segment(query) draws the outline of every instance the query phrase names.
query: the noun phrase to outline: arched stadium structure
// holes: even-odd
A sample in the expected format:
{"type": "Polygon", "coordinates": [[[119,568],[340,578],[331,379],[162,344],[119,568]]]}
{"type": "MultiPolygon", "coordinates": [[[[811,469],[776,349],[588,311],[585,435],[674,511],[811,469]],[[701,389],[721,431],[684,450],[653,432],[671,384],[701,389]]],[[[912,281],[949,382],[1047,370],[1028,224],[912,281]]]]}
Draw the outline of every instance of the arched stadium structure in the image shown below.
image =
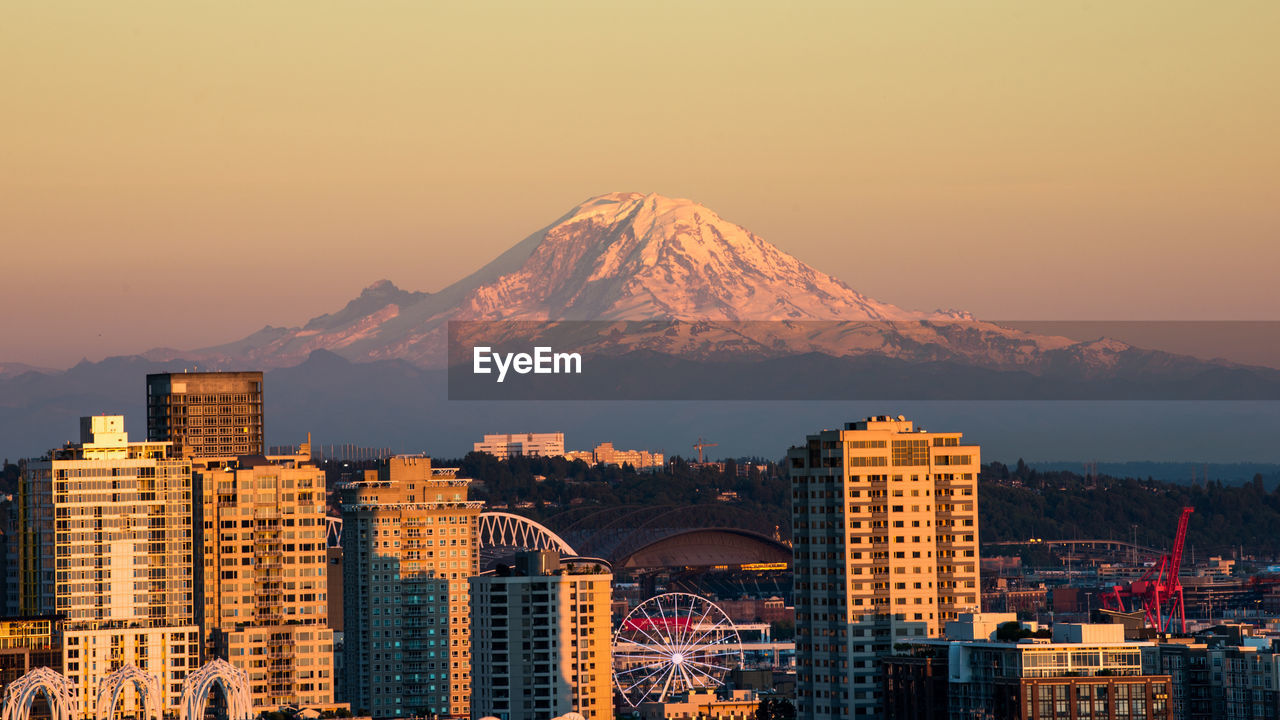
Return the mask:
{"type": "Polygon", "coordinates": [[[560,529],[559,533],[582,554],[607,560],[616,568],[704,567],[765,565],[769,566],[790,565],[792,554],[791,546],[783,540],[781,528],[765,526],[757,515],[727,504],[688,506],[628,506],[608,508],[577,509],[551,517],[547,523],[560,529]]]}

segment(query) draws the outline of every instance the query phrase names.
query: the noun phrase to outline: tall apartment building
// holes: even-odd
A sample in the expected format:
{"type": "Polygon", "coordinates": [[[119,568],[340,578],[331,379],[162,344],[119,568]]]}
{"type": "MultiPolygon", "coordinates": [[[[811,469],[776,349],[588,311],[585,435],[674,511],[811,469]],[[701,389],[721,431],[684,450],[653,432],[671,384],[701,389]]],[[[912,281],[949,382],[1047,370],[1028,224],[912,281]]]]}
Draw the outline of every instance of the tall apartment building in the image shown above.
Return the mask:
{"type": "Polygon", "coordinates": [[[556,457],[565,455],[564,433],[521,433],[517,434],[485,434],[482,442],[473,443],[474,452],[485,452],[493,455],[499,459],[505,459],[515,456],[537,456],[556,457]]]}
{"type": "Polygon", "coordinates": [[[191,458],[264,454],[263,389],[263,374],[259,372],[199,372],[183,373],[149,374],[147,378],[147,426],[149,441],[171,441],[176,455],[191,458]]]}
{"type": "Polygon", "coordinates": [[[576,711],[589,720],[613,720],[611,629],[612,576],[610,567],[600,561],[562,560],[556,551],[542,551],[517,554],[514,566],[471,578],[472,650],[472,716],[490,716],[512,720],[542,720],[576,711]]]}
{"type": "Polygon", "coordinates": [[[843,430],[823,430],[787,453],[793,489],[794,586],[796,613],[797,717],[803,720],[879,716],[878,658],[904,639],[937,637],[945,621],[956,619],[959,613],[979,610],[977,483],[981,449],[973,445],[962,445],[960,433],[933,433],[914,428],[910,420],[881,416],[847,424],[843,430]]]}
{"type": "Polygon", "coordinates": [[[200,631],[194,620],[191,467],[188,460],[173,456],[169,442],[129,442],[122,415],[81,418],[81,442],[53,450],[43,458],[29,462],[20,489],[19,563],[23,581],[22,602],[24,615],[64,615],[61,668],[77,684],[82,711],[91,715],[101,679],[126,662],[163,677],[162,705],[176,713],[185,674],[200,664],[200,631]]]}
{"type": "Polygon", "coordinates": [[[197,615],[209,652],[248,672],[255,710],[273,710],[283,706],[322,707],[334,705],[333,632],[327,624],[327,569],[325,476],[311,461],[307,445],[298,456],[247,456],[197,461],[193,476],[197,541],[197,615]]]}
{"type": "Polygon", "coordinates": [[[428,457],[396,456],[379,471],[368,471],[365,479],[342,485],[344,621],[343,697],[356,713],[386,718],[420,715],[469,715],[471,692],[469,578],[478,573],[477,526],[483,503],[466,499],[469,480],[457,477],[455,468],[434,468],[428,457]]]}

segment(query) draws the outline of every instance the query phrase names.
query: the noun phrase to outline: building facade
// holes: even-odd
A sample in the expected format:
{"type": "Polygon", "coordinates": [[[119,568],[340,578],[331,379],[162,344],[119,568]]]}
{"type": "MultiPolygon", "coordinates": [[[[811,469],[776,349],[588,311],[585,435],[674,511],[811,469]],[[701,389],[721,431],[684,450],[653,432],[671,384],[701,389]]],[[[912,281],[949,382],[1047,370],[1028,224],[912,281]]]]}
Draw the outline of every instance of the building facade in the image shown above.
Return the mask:
{"type": "Polygon", "coordinates": [[[391,458],[381,470],[367,472],[365,479],[342,485],[344,622],[343,699],[351,703],[354,712],[380,718],[428,715],[469,715],[471,692],[469,578],[478,573],[477,526],[483,503],[466,499],[469,480],[457,477],[455,468],[433,468],[429,457],[399,456],[391,458]]]}
{"type": "Polygon", "coordinates": [[[489,572],[471,579],[472,647],[472,716],[490,716],[511,720],[543,720],[576,711],[588,720],[613,720],[611,629],[612,571],[599,561],[562,560],[554,550],[517,554],[515,568],[489,572]]]}
{"type": "Polygon", "coordinates": [[[62,618],[58,616],[36,616],[32,617],[0,617],[0,688],[4,688],[30,670],[40,666],[62,671],[62,618]]]}
{"type": "Polygon", "coordinates": [[[645,450],[616,450],[611,442],[605,442],[596,446],[592,454],[595,463],[610,465],[630,465],[638,470],[661,468],[664,464],[664,454],[645,450]]]}
{"type": "Polygon", "coordinates": [[[190,458],[264,454],[263,377],[262,372],[197,372],[195,373],[147,374],[147,428],[149,440],[172,442],[175,455],[190,458]]]}
{"type": "Polygon", "coordinates": [[[1171,699],[1173,717],[1182,720],[1271,720],[1280,716],[1280,641],[1257,638],[1243,638],[1237,642],[1205,638],[1173,638],[1159,644],[1159,671],[1170,676],[1173,680],[1171,699]]]}
{"type": "Polygon", "coordinates": [[[323,471],[310,463],[309,447],[298,456],[247,456],[197,461],[193,474],[197,544],[197,615],[209,654],[227,660],[248,673],[254,708],[270,711],[288,705],[299,707],[326,707],[334,705],[333,632],[328,625],[325,477],[323,471]]]}
{"type": "MultiPolygon", "coordinates": [[[[972,718],[995,720],[1164,720],[1176,718],[1171,705],[1172,678],[1157,671],[1157,649],[1152,642],[1125,642],[1120,625],[1057,625],[1052,638],[1004,642],[983,639],[963,640],[923,640],[900,646],[883,663],[886,720],[964,720],[972,718]]],[[[966,637],[982,637],[985,632],[959,632],[966,637]]]]}
{"type": "Polygon", "coordinates": [[[517,434],[485,434],[483,441],[472,444],[474,451],[489,453],[501,460],[516,456],[534,456],[557,457],[565,455],[564,433],[519,433],[517,434]]]}
{"type": "Polygon", "coordinates": [[[81,442],[52,451],[42,459],[28,462],[20,490],[21,535],[19,545],[23,611],[26,615],[63,615],[62,670],[78,687],[82,711],[91,712],[100,680],[126,662],[164,677],[162,705],[176,711],[186,671],[199,666],[201,647],[199,627],[194,623],[192,496],[190,462],[173,454],[169,442],[129,442],[122,415],[81,418],[81,442]]]}
{"type": "Polygon", "coordinates": [[[944,622],[979,609],[977,475],[980,464],[980,447],[961,444],[961,433],[927,433],[904,418],[879,416],[809,436],[805,444],[788,450],[788,466],[793,488],[794,592],[796,613],[797,717],[806,720],[880,715],[880,685],[876,658],[888,654],[893,644],[909,639],[938,637],[944,622]]]}
{"type": "Polygon", "coordinates": [[[699,720],[754,720],[757,716],[761,696],[749,689],[738,689],[729,691],[724,698],[712,690],[687,692],[681,697],[665,702],[650,702],[642,703],[636,708],[636,712],[641,720],[690,720],[695,718],[699,720]]]}

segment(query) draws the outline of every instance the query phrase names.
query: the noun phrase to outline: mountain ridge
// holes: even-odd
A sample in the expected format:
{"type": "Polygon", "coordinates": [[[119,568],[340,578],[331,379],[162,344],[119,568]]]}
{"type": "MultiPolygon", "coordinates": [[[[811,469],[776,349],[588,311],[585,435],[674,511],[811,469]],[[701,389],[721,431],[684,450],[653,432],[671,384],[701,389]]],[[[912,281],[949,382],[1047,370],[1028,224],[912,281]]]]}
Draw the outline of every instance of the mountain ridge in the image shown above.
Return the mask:
{"type": "MultiPolygon", "coordinates": [[[[975,322],[970,314],[952,309],[930,313],[908,310],[864,296],[846,283],[803,262],[695,201],[647,193],[613,192],[590,198],[530,235],[476,271],[434,293],[407,291],[384,279],[370,285],[338,311],[316,316],[300,327],[282,328],[269,326],[238,341],[191,351],[151,351],[147,357],[197,357],[212,365],[243,364],[277,368],[299,363],[313,350],[326,349],[356,362],[400,358],[423,367],[443,364],[448,320],[670,320],[695,323],[714,321],[847,321],[906,324],[885,335],[914,334],[914,344],[946,340],[929,328],[914,330],[909,325],[934,321],[975,322]]],[[[1070,341],[984,326],[983,331],[1031,343],[1036,351],[1066,347],[1070,341]]],[[[826,352],[845,353],[839,342],[818,345],[826,352]]],[[[1025,361],[1006,356],[1000,365],[1023,365],[1025,361]]],[[[774,334],[766,340],[775,346],[789,341],[774,334]]],[[[884,342],[852,350],[869,353],[884,342]]]]}

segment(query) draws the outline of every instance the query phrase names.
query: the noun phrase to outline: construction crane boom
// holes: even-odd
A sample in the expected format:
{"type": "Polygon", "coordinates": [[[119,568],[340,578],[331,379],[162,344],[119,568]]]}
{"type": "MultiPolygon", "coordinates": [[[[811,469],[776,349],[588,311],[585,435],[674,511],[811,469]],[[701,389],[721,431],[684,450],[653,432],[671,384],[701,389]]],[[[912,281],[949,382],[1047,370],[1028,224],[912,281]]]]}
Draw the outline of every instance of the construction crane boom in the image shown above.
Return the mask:
{"type": "Polygon", "coordinates": [[[1147,570],[1137,579],[1125,585],[1115,585],[1102,596],[1104,609],[1117,612],[1125,612],[1125,600],[1129,599],[1142,610],[1147,624],[1160,632],[1170,632],[1176,618],[1182,632],[1186,632],[1186,623],[1182,584],[1179,577],[1189,519],[1195,507],[1186,506],[1181,511],[1172,551],[1161,556],[1157,563],[1147,570]]]}
{"type": "Polygon", "coordinates": [[[1194,511],[1194,507],[1184,507],[1181,512],[1171,560],[1171,575],[1176,578],[1179,574],[1185,546],[1185,539],[1190,516],[1194,511]]]}
{"type": "Polygon", "coordinates": [[[703,465],[704,459],[703,452],[704,448],[714,447],[718,446],[718,443],[707,443],[700,437],[697,442],[693,446],[698,452],[698,463],[703,465]]]}

